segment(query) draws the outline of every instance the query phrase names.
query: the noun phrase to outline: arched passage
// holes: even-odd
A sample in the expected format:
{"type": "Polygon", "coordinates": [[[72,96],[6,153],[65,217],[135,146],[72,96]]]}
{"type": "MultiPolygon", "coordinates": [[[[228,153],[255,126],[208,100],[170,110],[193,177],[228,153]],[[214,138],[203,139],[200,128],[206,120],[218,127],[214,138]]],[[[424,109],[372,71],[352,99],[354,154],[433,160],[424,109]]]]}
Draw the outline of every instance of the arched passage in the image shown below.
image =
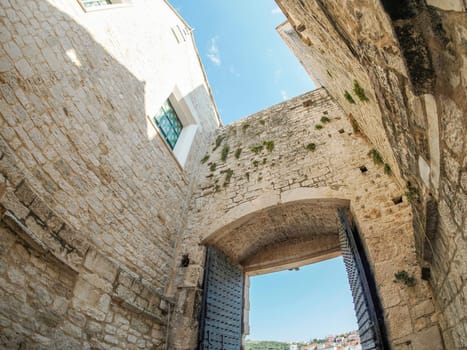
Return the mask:
{"type": "Polygon", "coordinates": [[[203,284],[203,271],[206,271],[204,245],[210,245],[219,248],[249,273],[273,271],[278,268],[297,265],[302,261],[322,258],[326,250],[322,248],[325,237],[330,244],[329,254],[336,254],[332,233],[332,221],[338,208],[348,208],[361,236],[364,250],[376,281],[375,289],[381,298],[391,346],[396,347],[409,341],[422,349],[428,339],[438,339],[429,342],[439,344],[437,321],[427,282],[420,279],[420,267],[416,262],[411,207],[401,196],[404,190],[397,185],[397,177],[385,174],[381,165],[375,164],[368,158],[370,147],[363,138],[350,132],[351,126],[344,114],[328,97],[325,90],[320,89],[258,113],[221,130],[216,140],[221,140],[222,148],[212,144],[212,154],[200,174],[201,180],[192,205],[197,214],[188,221],[178,251],[179,258],[190,257],[189,266],[179,268],[175,280],[177,302],[173,320],[173,339],[177,341],[177,349],[193,348],[197,337],[198,323],[194,321],[203,284]],[[394,282],[394,275],[399,271],[405,271],[418,281],[413,287],[394,282]],[[219,162],[221,149],[240,150],[238,159],[234,154],[219,162]],[[330,118],[325,131],[314,128],[325,114],[330,118]],[[255,153],[261,145],[275,146],[255,153]],[[316,145],[316,151],[309,150],[306,145],[316,145]],[[324,212],[322,218],[318,219],[318,208],[324,212]],[[315,229],[307,229],[313,221],[315,229]],[[195,324],[187,330],[186,324],[195,324]]]}
{"type": "Polygon", "coordinates": [[[349,201],[335,198],[313,198],[293,200],[289,196],[289,201],[257,210],[242,217],[206,237],[204,243],[209,245],[205,269],[204,293],[201,319],[200,348],[208,348],[223,349],[226,344],[234,349],[238,346],[241,334],[245,335],[249,333],[249,276],[259,274],[292,268],[342,255],[345,263],[364,349],[387,349],[388,345],[381,304],[376,289],[376,284],[360,237],[351,220],[348,209],[349,201]]]}
{"type": "Polygon", "coordinates": [[[300,200],[293,200],[257,210],[244,216],[221,228],[204,239],[203,243],[216,247],[229,257],[233,262],[241,264],[245,271],[253,274],[275,271],[286,268],[290,268],[325,259],[339,255],[339,221],[337,217],[337,208],[349,208],[349,201],[344,199],[322,198],[309,198],[300,200]]]}

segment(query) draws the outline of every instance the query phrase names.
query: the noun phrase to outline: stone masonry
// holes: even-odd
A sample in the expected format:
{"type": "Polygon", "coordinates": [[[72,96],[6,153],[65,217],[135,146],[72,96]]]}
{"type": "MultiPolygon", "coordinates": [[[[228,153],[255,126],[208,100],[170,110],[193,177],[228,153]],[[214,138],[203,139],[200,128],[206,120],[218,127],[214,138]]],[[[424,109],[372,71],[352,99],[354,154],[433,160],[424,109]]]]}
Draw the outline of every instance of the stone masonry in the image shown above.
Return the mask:
{"type": "MultiPolygon", "coordinates": [[[[213,244],[252,273],[257,269],[282,265],[299,266],[310,258],[328,258],[336,249],[338,227],[336,217],[337,208],[349,207],[363,237],[382,301],[391,343],[394,349],[405,349],[408,342],[416,349],[421,349],[428,344],[435,349],[443,349],[437,323],[437,315],[428,283],[420,278],[421,274],[416,258],[411,208],[392,174],[385,174],[383,164],[374,164],[368,154],[371,148],[361,134],[354,132],[348,118],[322,88],[267,109],[226,127],[219,131],[216,139],[207,153],[209,157],[202,166],[202,177],[191,208],[197,214],[192,217],[185,232],[180,253],[190,256],[190,265],[180,271],[179,285],[184,291],[184,298],[177,306],[174,320],[183,324],[193,324],[192,316],[202,277],[204,249],[200,243],[213,244]],[[402,269],[417,278],[413,288],[394,282],[394,274],[402,269]],[[312,256],[303,255],[301,248],[305,244],[312,256]],[[222,152],[228,154],[223,161],[222,152]]],[[[177,349],[189,349],[195,347],[191,340],[174,335],[177,349]]]]}
{"type": "MultiPolygon", "coordinates": [[[[223,128],[189,26],[165,0],[134,0],[96,11],[85,11],[76,0],[0,0],[0,349],[196,349],[206,244],[214,245],[243,267],[248,279],[250,275],[294,267],[339,255],[337,208],[348,209],[361,235],[382,303],[389,339],[392,349],[466,349],[466,336],[467,218],[466,59],[465,43],[467,35],[465,5],[461,0],[408,0],[395,7],[391,1],[276,0],[288,19],[277,30],[321,88],[266,109],[223,128]],[[182,153],[170,150],[151,119],[167,98],[185,118],[184,129],[192,134],[182,153]],[[393,280],[397,271],[405,271],[416,280],[414,286],[393,280]]],[[[248,298],[246,290],[244,327],[248,333],[248,298]]]]}
{"type": "Polygon", "coordinates": [[[283,38],[318,84],[326,87],[330,94],[346,112],[351,114],[362,131],[388,162],[395,173],[400,173],[399,182],[413,198],[415,241],[419,262],[430,275],[430,282],[442,315],[441,325],[447,349],[467,348],[466,312],[466,291],[467,223],[466,219],[467,195],[467,137],[466,100],[467,71],[465,42],[467,35],[467,18],[465,2],[460,0],[446,1],[404,1],[396,3],[392,1],[276,0],[289,20],[277,29],[283,38]],[[362,101],[355,92],[355,81],[364,89],[366,99],[362,101]],[[352,99],[345,99],[346,90],[352,99]]]}
{"type": "Polygon", "coordinates": [[[170,28],[186,28],[185,24],[165,1],[142,2],[98,12],[85,12],[77,1],[15,1],[1,0],[0,7],[0,209],[1,218],[0,349],[164,349],[172,299],[166,297],[173,271],[175,247],[195,178],[204,143],[220,124],[191,35],[179,42],[170,28]],[[199,123],[188,159],[181,168],[149,119],[171,93],[179,93],[199,123]],[[154,21],[154,12],[160,20],[154,21]]]}

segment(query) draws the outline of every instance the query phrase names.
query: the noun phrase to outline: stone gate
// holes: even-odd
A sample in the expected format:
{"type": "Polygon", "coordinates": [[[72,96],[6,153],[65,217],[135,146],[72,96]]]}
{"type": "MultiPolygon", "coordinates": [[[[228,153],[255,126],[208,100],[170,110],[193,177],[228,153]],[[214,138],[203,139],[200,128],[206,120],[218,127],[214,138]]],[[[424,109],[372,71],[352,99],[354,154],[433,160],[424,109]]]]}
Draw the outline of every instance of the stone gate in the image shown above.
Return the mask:
{"type": "MultiPolygon", "coordinates": [[[[184,299],[179,307],[186,311],[186,306],[196,302],[196,292],[201,283],[204,259],[204,245],[209,244],[221,250],[235,262],[241,264],[248,275],[290,268],[340,255],[337,212],[337,208],[349,208],[361,233],[382,301],[391,344],[395,348],[411,342],[416,350],[427,346],[442,347],[437,322],[437,317],[427,281],[421,279],[420,267],[417,263],[412,225],[412,210],[389,167],[374,161],[372,149],[362,134],[353,129],[348,117],[331,99],[325,89],[319,89],[262,111],[220,130],[205,157],[199,187],[195,193],[192,208],[195,214],[188,224],[179,252],[190,257],[190,266],[181,269],[180,288],[185,288],[184,299]],[[414,287],[394,282],[394,273],[405,271],[417,279],[414,287]]],[[[189,344],[182,345],[180,341],[189,339],[179,333],[173,336],[179,348],[190,348],[189,344]]],[[[191,315],[176,313],[176,321],[186,324],[191,315]]]]}

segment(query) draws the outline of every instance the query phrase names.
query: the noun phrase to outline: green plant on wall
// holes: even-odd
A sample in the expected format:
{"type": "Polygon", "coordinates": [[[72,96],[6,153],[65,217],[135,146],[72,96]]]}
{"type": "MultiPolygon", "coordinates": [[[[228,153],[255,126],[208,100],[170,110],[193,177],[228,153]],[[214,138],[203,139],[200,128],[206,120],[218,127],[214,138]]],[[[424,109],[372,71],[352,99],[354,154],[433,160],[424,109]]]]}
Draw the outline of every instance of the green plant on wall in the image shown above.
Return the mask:
{"type": "Polygon", "coordinates": [[[226,161],[230,148],[228,145],[225,145],[222,150],[221,155],[221,159],[224,163],[226,161]]]}
{"type": "Polygon", "coordinates": [[[384,161],[381,155],[377,149],[373,148],[368,152],[368,156],[372,159],[375,164],[379,165],[384,164],[384,161]]]}
{"type": "Polygon", "coordinates": [[[323,126],[320,124],[316,124],[315,127],[315,129],[319,130],[323,129],[323,126]]]}
{"type": "Polygon", "coordinates": [[[358,123],[353,117],[351,113],[350,113],[348,117],[349,117],[350,122],[354,133],[360,133],[360,128],[358,123]]]}
{"type": "Polygon", "coordinates": [[[270,152],[272,152],[274,148],[274,141],[264,141],[263,144],[266,149],[270,152]]]}
{"type": "Polygon", "coordinates": [[[240,159],[239,158],[241,154],[242,150],[241,148],[237,148],[234,155],[236,159],[240,159]]]}
{"type": "Polygon", "coordinates": [[[392,172],[391,168],[389,164],[385,163],[384,166],[384,173],[388,175],[391,175],[392,173],[392,172]]]}
{"type": "Polygon", "coordinates": [[[257,146],[253,146],[249,149],[254,153],[257,154],[261,152],[263,149],[263,145],[255,145],[257,146]]]}
{"type": "Polygon", "coordinates": [[[209,159],[210,156],[206,154],[201,160],[202,165],[203,164],[206,163],[209,159]]]}
{"type": "Polygon", "coordinates": [[[226,187],[230,182],[234,172],[230,168],[226,170],[225,173],[224,187],[226,187]]]}
{"type": "Polygon", "coordinates": [[[355,104],[355,102],[353,98],[347,90],[344,92],[344,96],[347,101],[348,102],[352,104],[355,104]]]}
{"type": "Polygon", "coordinates": [[[396,272],[394,275],[395,279],[394,282],[397,283],[402,283],[410,287],[411,287],[415,286],[416,282],[415,278],[406,271],[404,270],[403,270],[396,272]]]}
{"type": "Polygon", "coordinates": [[[214,151],[220,146],[222,142],[225,138],[226,137],[222,135],[218,135],[215,141],[215,147],[213,148],[213,152],[214,151]]]}
{"type": "Polygon", "coordinates": [[[355,79],[354,81],[353,92],[354,92],[356,96],[360,99],[360,101],[364,102],[368,101],[368,99],[363,89],[355,79]]]}
{"type": "Polygon", "coordinates": [[[330,119],[326,116],[322,116],[320,120],[322,123],[329,123],[330,121],[330,119]]]}
{"type": "Polygon", "coordinates": [[[409,203],[413,203],[416,201],[418,201],[419,197],[418,190],[414,187],[412,186],[410,182],[407,182],[407,192],[405,192],[405,195],[409,203]]]}
{"type": "Polygon", "coordinates": [[[210,171],[213,172],[216,170],[217,166],[217,164],[215,163],[211,163],[210,166],[210,171]]]}
{"type": "Polygon", "coordinates": [[[316,148],[316,144],[314,143],[310,143],[306,145],[306,149],[310,151],[315,151],[316,148]]]}

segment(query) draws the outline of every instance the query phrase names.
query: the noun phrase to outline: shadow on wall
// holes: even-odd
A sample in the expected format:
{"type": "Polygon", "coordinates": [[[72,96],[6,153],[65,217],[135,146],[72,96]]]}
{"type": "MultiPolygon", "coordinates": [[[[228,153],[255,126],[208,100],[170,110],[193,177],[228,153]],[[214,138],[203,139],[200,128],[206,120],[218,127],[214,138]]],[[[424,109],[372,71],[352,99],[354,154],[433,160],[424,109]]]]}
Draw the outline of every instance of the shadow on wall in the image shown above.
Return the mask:
{"type": "MultiPolygon", "coordinates": [[[[45,203],[42,214],[52,215],[48,207],[75,230],[71,237],[60,237],[62,244],[72,246],[77,241],[89,241],[90,245],[123,268],[143,276],[155,290],[163,293],[167,285],[174,254],[174,239],[178,223],[168,219],[182,216],[182,207],[188,188],[186,180],[160,138],[148,139],[145,103],[145,85],[113,57],[77,22],[44,0],[16,4],[2,3],[7,16],[0,18],[2,26],[0,80],[3,97],[0,110],[0,137],[14,153],[28,181],[45,203]]],[[[84,327],[87,318],[76,310],[76,299],[82,292],[90,305],[102,295],[107,296],[105,309],[92,319],[103,321],[110,307],[116,312],[108,294],[83,281],[83,276],[61,270],[37,257],[38,253],[15,242],[17,238],[1,223],[1,272],[9,271],[6,280],[2,280],[0,310],[2,325],[0,332],[0,347],[11,349],[32,348],[42,340],[51,348],[85,348],[90,345],[99,348],[105,334],[84,327]]],[[[54,231],[50,224],[31,214],[30,220],[19,218],[31,230],[42,225],[44,230],[54,231]]],[[[147,349],[156,344],[151,327],[137,327],[147,341],[147,349]]],[[[109,274],[103,267],[86,265],[82,274],[109,274]]],[[[20,184],[7,177],[6,192],[19,194],[20,184]]],[[[208,93],[201,85],[187,95],[188,100],[208,93]]],[[[16,208],[5,208],[17,214],[22,206],[18,201],[16,208]]],[[[121,343],[126,342],[127,332],[121,332],[121,343]]],[[[157,343],[161,343],[164,335],[161,329],[157,343]]],[[[133,315],[125,311],[126,318],[133,315]]]]}
{"type": "MultiPolygon", "coordinates": [[[[8,95],[7,104],[2,110],[4,120],[1,135],[30,173],[33,187],[53,205],[53,209],[77,228],[94,233],[90,237],[95,244],[113,254],[114,250],[110,243],[101,241],[106,231],[126,250],[125,259],[130,259],[139,248],[151,249],[161,243],[153,238],[153,231],[160,232],[162,240],[166,240],[164,260],[169,259],[172,244],[169,240],[175,228],[157,216],[181,216],[181,205],[187,189],[185,175],[180,171],[161,138],[148,139],[148,121],[145,108],[145,85],[95,41],[88,32],[71,18],[45,1],[27,3],[16,10],[23,23],[17,25],[5,17],[5,28],[24,27],[30,34],[30,43],[20,50],[21,44],[13,42],[13,37],[22,38],[19,32],[12,32],[8,42],[3,44],[10,56],[18,55],[6,63],[9,67],[0,74],[0,78],[8,95]],[[168,198],[176,204],[173,212],[159,213],[157,204],[168,198]],[[131,232],[138,237],[137,241],[128,239],[126,232],[131,232]],[[40,22],[30,18],[31,14],[44,19],[40,22]],[[166,179],[166,185],[158,186],[161,178],[166,179]],[[178,191],[174,196],[174,187],[178,191]]],[[[188,95],[188,99],[207,92],[200,86],[188,95]]],[[[151,268],[155,275],[163,275],[154,264],[151,268]]],[[[139,259],[134,258],[130,263],[137,265],[139,259]]]]}

